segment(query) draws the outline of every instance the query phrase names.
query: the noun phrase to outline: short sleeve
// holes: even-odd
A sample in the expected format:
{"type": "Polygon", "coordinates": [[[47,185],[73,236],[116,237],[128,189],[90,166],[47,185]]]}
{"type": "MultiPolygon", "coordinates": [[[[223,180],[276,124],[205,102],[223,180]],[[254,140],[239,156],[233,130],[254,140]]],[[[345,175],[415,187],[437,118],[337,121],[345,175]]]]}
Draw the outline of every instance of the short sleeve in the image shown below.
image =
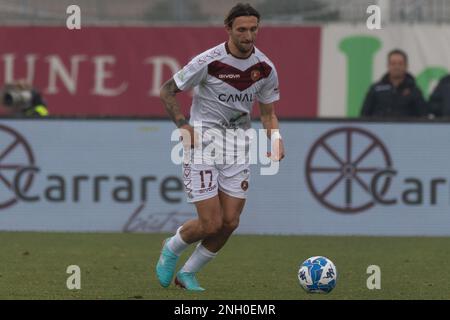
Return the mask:
{"type": "Polygon", "coordinates": [[[181,90],[188,90],[200,84],[206,78],[207,74],[207,63],[199,63],[198,59],[194,58],[185,66],[174,75],[173,78],[177,86],[181,90]]]}
{"type": "Polygon", "coordinates": [[[279,100],[280,99],[279,88],[278,76],[275,68],[272,68],[272,69],[265,83],[257,94],[257,98],[259,102],[266,104],[268,104],[279,100]]]}

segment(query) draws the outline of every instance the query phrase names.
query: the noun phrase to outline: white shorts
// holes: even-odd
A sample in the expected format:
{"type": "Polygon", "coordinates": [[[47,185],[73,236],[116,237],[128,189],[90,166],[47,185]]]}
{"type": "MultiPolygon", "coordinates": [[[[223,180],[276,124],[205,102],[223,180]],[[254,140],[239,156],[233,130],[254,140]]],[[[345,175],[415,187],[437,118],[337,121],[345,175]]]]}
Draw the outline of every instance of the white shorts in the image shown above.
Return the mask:
{"type": "Polygon", "coordinates": [[[187,202],[192,203],[214,197],[218,194],[218,190],[237,198],[246,199],[250,175],[249,164],[197,164],[190,162],[182,164],[184,186],[187,198],[187,202]]]}

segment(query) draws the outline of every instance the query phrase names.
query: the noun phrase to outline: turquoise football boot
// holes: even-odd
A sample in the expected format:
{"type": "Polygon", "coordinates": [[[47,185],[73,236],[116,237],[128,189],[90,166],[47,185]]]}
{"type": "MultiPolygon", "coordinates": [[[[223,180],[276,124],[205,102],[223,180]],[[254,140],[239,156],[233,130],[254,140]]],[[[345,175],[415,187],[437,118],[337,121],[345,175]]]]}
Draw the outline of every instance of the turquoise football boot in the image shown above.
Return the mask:
{"type": "Polygon", "coordinates": [[[195,276],[195,273],[183,272],[178,272],[175,279],[175,284],[178,286],[190,291],[205,291],[205,289],[201,287],[200,286],[195,276]]]}
{"type": "Polygon", "coordinates": [[[161,286],[165,287],[169,286],[173,278],[175,271],[176,265],[178,260],[178,256],[171,251],[167,246],[167,243],[170,238],[167,238],[164,242],[160,257],[156,266],[156,271],[157,277],[161,286]]]}

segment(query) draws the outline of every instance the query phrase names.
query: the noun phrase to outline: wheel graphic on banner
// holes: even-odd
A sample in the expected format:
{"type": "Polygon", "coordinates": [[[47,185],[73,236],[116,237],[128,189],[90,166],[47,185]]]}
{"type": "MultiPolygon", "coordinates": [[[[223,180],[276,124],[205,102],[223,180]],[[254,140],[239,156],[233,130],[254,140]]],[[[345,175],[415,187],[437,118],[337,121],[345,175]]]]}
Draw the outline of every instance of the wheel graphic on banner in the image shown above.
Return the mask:
{"type": "MultiPolygon", "coordinates": [[[[31,148],[25,139],[19,133],[12,129],[3,125],[0,125],[0,209],[4,209],[17,203],[18,200],[14,188],[14,181],[17,173],[24,168],[33,167],[35,163],[31,148]]],[[[23,194],[30,189],[34,176],[30,171],[29,173],[24,173],[20,180],[21,185],[17,186],[23,194]]]]}
{"type": "MultiPolygon", "coordinates": [[[[306,160],[305,173],[308,186],[315,198],[324,206],[339,213],[357,213],[368,209],[374,205],[370,182],[372,177],[378,172],[392,167],[391,157],[381,140],[371,133],[362,129],[350,127],[345,127],[332,130],[324,134],[314,143],[309,152],[306,160]],[[378,163],[367,166],[363,162],[371,157],[375,158],[378,163]],[[319,185],[317,180],[326,177],[328,182],[319,185]],[[333,165],[322,165],[318,159],[325,160],[333,165]],[[332,141],[343,141],[339,146],[333,145],[332,141]],[[359,142],[359,146],[364,145],[359,149],[355,148],[355,142],[359,142]],[[356,192],[364,197],[355,197],[356,192]],[[322,157],[317,156],[320,152],[322,157]]],[[[385,195],[391,183],[391,178],[387,177],[381,185],[381,189],[377,192],[381,195],[385,195]]]]}

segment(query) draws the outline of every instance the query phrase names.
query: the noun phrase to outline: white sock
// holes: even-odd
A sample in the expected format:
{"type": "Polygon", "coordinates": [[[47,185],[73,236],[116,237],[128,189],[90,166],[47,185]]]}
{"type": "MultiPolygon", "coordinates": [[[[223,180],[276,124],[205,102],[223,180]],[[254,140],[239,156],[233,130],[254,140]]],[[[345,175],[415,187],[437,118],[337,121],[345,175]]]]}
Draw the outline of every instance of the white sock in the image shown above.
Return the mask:
{"type": "Polygon", "coordinates": [[[171,251],[178,256],[190,245],[184,241],[181,237],[180,232],[182,226],[177,229],[177,230],[176,234],[168,240],[167,245],[170,250],[171,251]]]}
{"type": "Polygon", "coordinates": [[[181,272],[197,273],[204,265],[214,258],[217,254],[212,252],[207,249],[200,243],[199,243],[196,248],[192,254],[186,262],[180,271],[181,272]]]}

